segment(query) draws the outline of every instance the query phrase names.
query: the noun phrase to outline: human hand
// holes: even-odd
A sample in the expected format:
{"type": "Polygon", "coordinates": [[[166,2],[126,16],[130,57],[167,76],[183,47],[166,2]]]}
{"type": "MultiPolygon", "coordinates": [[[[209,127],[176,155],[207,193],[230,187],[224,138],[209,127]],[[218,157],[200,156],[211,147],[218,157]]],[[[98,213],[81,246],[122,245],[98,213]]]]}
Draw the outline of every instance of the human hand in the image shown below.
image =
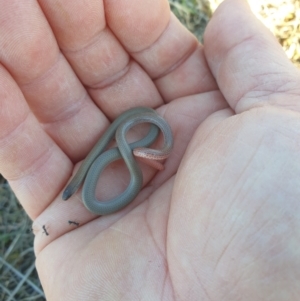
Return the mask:
{"type": "MultiPolygon", "coordinates": [[[[227,0],[215,13],[206,31],[204,48],[170,15],[168,1],[111,0],[107,1],[54,1],[24,2],[16,1],[1,1],[0,49],[1,117],[0,152],[1,172],[7,179],[33,222],[37,268],[48,300],[297,300],[299,293],[299,198],[300,194],[299,131],[299,72],[288,60],[273,36],[256,20],[243,0],[227,0]],[[172,127],[175,145],[164,171],[156,174],[151,168],[143,167],[145,186],[135,201],[119,212],[105,217],[95,217],[84,208],[78,194],[66,203],[61,200],[61,193],[71,175],[74,163],[84,158],[111,120],[128,108],[142,105],[156,108],[172,127]],[[80,222],[79,228],[68,221],[80,222]]],[[[127,184],[124,178],[128,177],[123,164],[116,163],[106,170],[100,180],[98,193],[104,200],[122,191],[127,184]]]]}

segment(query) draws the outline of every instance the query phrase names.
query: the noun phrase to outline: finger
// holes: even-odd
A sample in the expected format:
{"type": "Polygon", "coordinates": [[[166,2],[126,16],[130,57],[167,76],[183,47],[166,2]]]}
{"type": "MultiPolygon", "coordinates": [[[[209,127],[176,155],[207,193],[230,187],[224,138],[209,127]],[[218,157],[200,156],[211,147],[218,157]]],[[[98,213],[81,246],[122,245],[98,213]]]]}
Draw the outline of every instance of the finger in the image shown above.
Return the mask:
{"type": "Polygon", "coordinates": [[[54,36],[49,25],[36,1],[30,0],[25,2],[19,1],[1,1],[0,19],[5,21],[0,24],[1,33],[0,38],[0,61],[12,75],[18,84],[30,107],[46,131],[71,159],[76,161],[84,157],[108,122],[104,115],[99,111],[91,100],[86,91],[65,58],[60,52],[54,36]],[[81,135],[84,131],[88,135],[81,135]]]}
{"type": "MultiPolygon", "coordinates": [[[[129,60],[129,56],[117,39],[106,25],[104,18],[103,5],[96,1],[89,1],[89,6],[83,1],[76,1],[68,2],[59,0],[49,1],[39,1],[42,8],[54,32],[60,47],[82,82],[89,87],[90,94],[101,109],[112,119],[129,107],[142,105],[155,107],[163,103],[159,93],[152,81],[140,66],[129,60]],[[90,20],[86,25],[82,20],[90,20]]],[[[150,75],[157,77],[175,67],[173,65],[179,65],[171,74],[156,81],[158,87],[165,87],[169,92],[169,98],[174,98],[178,96],[192,94],[198,91],[209,89],[209,77],[202,65],[204,64],[202,50],[197,49],[198,44],[193,36],[173,17],[170,22],[165,20],[169,13],[169,9],[158,9],[162,26],[156,26],[160,31],[164,31],[164,24],[169,23],[163,35],[150,50],[136,54],[140,61],[149,62],[141,65],[150,70],[149,66],[156,66],[151,70],[158,70],[150,75]],[[180,74],[193,74],[192,79],[188,76],[184,77],[186,85],[178,85],[180,74]],[[199,76],[205,84],[199,86],[198,77],[193,75],[199,71],[204,73],[199,76]],[[196,65],[199,57],[200,67],[195,69],[194,73],[188,71],[196,65]],[[184,93],[176,93],[177,87],[182,87],[184,93]],[[174,84],[172,84],[172,79],[178,77],[174,84]],[[190,63],[178,64],[183,61],[190,63]]],[[[139,36],[138,40],[151,41],[149,37],[154,34],[151,30],[139,36]]],[[[150,22],[155,19],[156,4],[160,5],[160,2],[153,2],[151,6],[153,13],[146,15],[150,17],[150,22]]],[[[136,36],[135,26],[126,30],[130,37],[136,36]]],[[[141,11],[137,9],[132,11],[131,15],[141,14],[141,11]]],[[[124,3],[130,8],[138,8],[132,3],[124,3]]],[[[108,9],[120,10],[109,5],[108,9]]],[[[169,8],[164,3],[162,7],[169,8]]],[[[132,19],[130,15],[128,22],[132,19]]],[[[140,18],[144,20],[144,15],[140,18]]],[[[132,43],[135,40],[131,38],[132,43]]]]}
{"type": "Polygon", "coordinates": [[[198,93],[210,91],[216,88],[215,82],[207,66],[203,53],[202,46],[197,42],[195,37],[184,28],[170,12],[168,1],[163,1],[157,0],[149,2],[126,0],[104,1],[107,20],[109,26],[128,51],[143,67],[155,81],[156,85],[165,101],[169,101],[181,97],[198,93]]]}
{"type": "Polygon", "coordinates": [[[40,3],[56,35],[61,48],[81,80],[88,88],[90,94],[98,105],[110,118],[114,118],[122,112],[130,107],[141,105],[156,107],[162,104],[161,95],[168,100],[195,93],[209,91],[216,87],[208,71],[201,47],[196,40],[178,21],[174,16],[170,17],[168,1],[154,1],[148,6],[144,3],[128,1],[111,1],[103,2],[108,25],[103,19],[102,7],[98,1],[90,1],[88,6],[81,1],[69,2],[56,0],[54,6],[52,1],[41,1],[40,3]],[[78,28],[82,26],[82,20],[90,20],[88,29],[81,31],[77,34],[78,28]],[[139,66],[129,58],[134,57],[139,66]],[[156,88],[151,80],[155,79],[156,88]],[[64,18],[65,14],[68,14],[68,18],[64,18]],[[93,16],[98,12],[97,18],[93,16]],[[78,19],[78,14],[82,16],[78,19]]]}
{"type": "Polygon", "coordinates": [[[55,34],[57,41],[65,56],[80,79],[84,84],[95,102],[109,118],[113,119],[128,108],[138,106],[143,106],[156,107],[162,104],[162,99],[153,82],[140,66],[133,61],[115,36],[106,25],[103,2],[94,0],[87,3],[81,0],[72,1],[52,0],[43,0],[40,4],[55,34]]]}
{"type": "Polygon", "coordinates": [[[18,87],[8,72],[0,64],[0,161],[0,172],[9,182],[16,195],[27,212],[32,219],[39,215],[48,205],[62,188],[62,187],[71,167],[71,163],[66,156],[43,130],[34,116],[30,111],[22,94],[18,87]]]}
{"type": "Polygon", "coordinates": [[[215,77],[222,92],[229,103],[237,112],[241,112],[255,106],[260,106],[266,103],[276,105],[288,107],[299,110],[299,72],[287,58],[279,44],[271,33],[253,15],[246,1],[240,0],[227,0],[218,8],[209,24],[204,37],[205,53],[210,67],[215,77]],[[284,92],[289,99],[281,97],[284,92]]]}

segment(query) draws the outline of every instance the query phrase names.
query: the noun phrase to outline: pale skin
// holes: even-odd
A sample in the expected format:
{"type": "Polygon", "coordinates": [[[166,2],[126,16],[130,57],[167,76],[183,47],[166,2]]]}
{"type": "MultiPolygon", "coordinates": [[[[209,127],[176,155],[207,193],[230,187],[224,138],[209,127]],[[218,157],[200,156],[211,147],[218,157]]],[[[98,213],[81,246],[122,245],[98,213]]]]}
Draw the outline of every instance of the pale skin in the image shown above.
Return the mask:
{"type": "MultiPolygon", "coordinates": [[[[199,300],[203,301],[268,300],[298,300],[300,293],[300,81],[299,71],[288,60],[274,37],[253,15],[244,0],[228,0],[219,7],[206,30],[204,48],[170,13],[167,0],[142,1],[138,0],[76,1],[50,0],[34,1],[0,0],[0,171],[8,180],[24,208],[33,221],[37,270],[48,300],[199,300]],[[122,211],[103,217],[92,215],[82,205],[79,193],[64,203],[60,194],[71,176],[75,164],[83,159],[109,123],[124,110],[141,105],[155,108],[169,122],[174,134],[174,150],[166,162],[164,171],[158,172],[143,165],[144,187],[135,201],[122,211]]],[[[122,191],[127,184],[128,176],[124,165],[117,163],[106,170],[99,185],[99,194],[104,200],[122,191]]]]}

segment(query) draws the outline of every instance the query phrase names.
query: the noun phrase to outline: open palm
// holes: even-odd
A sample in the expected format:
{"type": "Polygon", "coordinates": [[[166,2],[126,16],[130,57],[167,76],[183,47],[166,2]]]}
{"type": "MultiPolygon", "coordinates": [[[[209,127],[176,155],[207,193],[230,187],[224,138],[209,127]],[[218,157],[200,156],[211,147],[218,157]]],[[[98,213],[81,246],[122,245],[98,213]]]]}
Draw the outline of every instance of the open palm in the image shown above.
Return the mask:
{"type": "MultiPolygon", "coordinates": [[[[300,217],[300,154],[299,73],[286,58],[273,36],[256,20],[244,0],[228,0],[221,5],[207,28],[204,47],[188,32],[170,12],[167,0],[131,0],[77,1],[47,0],[33,1],[1,0],[0,21],[0,152],[1,172],[8,180],[26,211],[33,220],[38,272],[48,300],[215,300],[297,300],[300,293],[300,217]],[[144,187],[135,201],[119,212],[105,217],[94,216],[83,207],[79,193],[67,202],[62,201],[61,193],[72,173],[74,164],[82,160],[113,119],[125,110],[137,106],[153,107],[170,123],[174,136],[174,149],[162,173],[143,165],[144,187]]],[[[119,162],[110,166],[101,177],[97,193],[104,200],[121,192],[127,185],[129,176],[123,164],[119,162]]]]}

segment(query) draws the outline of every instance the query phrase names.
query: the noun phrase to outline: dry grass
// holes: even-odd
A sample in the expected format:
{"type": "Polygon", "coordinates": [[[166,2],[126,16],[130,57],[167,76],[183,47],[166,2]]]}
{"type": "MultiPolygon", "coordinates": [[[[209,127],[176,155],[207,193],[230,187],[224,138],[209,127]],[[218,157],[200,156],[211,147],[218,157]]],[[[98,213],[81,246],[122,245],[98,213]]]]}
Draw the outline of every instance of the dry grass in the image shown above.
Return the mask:
{"type": "MultiPolygon", "coordinates": [[[[298,67],[300,67],[300,0],[248,0],[253,12],[277,38],[290,60],[298,67]]],[[[213,12],[216,8],[223,0],[210,0],[212,10],[213,12]]]]}
{"type": "Polygon", "coordinates": [[[39,282],[35,268],[33,248],[33,235],[31,232],[31,222],[21,207],[5,181],[1,178],[0,185],[0,300],[6,301],[33,300],[40,301],[45,300],[44,295],[39,282]]]}
{"type": "MultiPolygon", "coordinates": [[[[34,263],[35,259],[32,246],[33,242],[33,236],[30,231],[31,223],[12,193],[5,181],[0,179],[0,301],[9,301],[13,300],[17,301],[36,300],[40,301],[45,300],[36,273],[34,263]]],[[[300,66],[300,0],[250,0],[253,11],[274,34],[282,45],[288,56],[295,65],[300,66]]],[[[221,1],[219,0],[169,0],[171,7],[174,12],[185,26],[190,30],[201,40],[206,25],[213,12],[221,1]]]]}
{"type": "Polygon", "coordinates": [[[208,0],[169,0],[170,5],[172,10],[181,22],[192,32],[197,36],[198,40],[202,41],[203,34],[206,26],[212,14],[212,11],[208,0]]]}

